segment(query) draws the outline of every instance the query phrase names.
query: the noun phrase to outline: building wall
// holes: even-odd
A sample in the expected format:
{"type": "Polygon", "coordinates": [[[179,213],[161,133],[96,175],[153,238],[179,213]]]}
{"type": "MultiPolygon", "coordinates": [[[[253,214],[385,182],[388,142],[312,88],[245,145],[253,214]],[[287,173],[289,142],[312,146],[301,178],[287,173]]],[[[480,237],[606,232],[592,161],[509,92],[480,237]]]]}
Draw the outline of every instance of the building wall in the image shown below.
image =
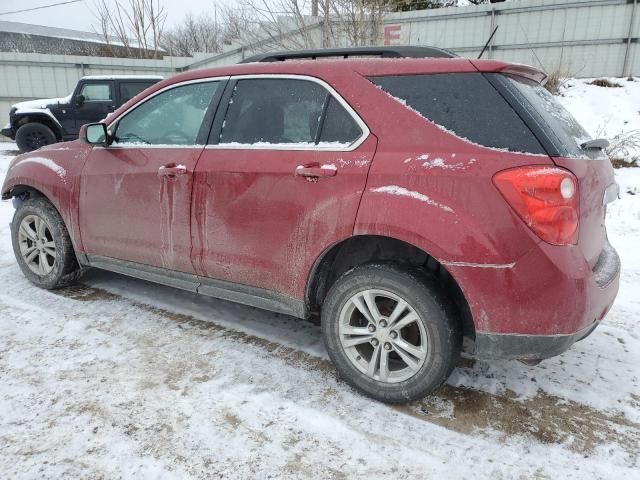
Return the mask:
{"type": "MultiPolygon", "coordinates": [[[[161,60],[148,60],[79,56],[24,53],[0,52],[0,123],[4,126],[8,120],[8,114],[12,105],[20,101],[47,98],[63,97],[72,92],[79,79],[86,75],[116,75],[121,74],[136,75],[160,75],[167,77],[186,67],[190,63],[195,62],[193,57],[165,57],[161,60]]],[[[8,139],[0,136],[0,141],[8,139]]]]}
{"type": "Polygon", "coordinates": [[[550,72],[559,70],[564,74],[580,77],[609,76],[625,76],[640,73],[640,47],[637,42],[640,35],[640,10],[634,1],[620,0],[517,0],[507,3],[402,13],[387,16],[384,27],[385,44],[401,44],[434,45],[451,50],[462,56],[477,57],[496,25],[498,29],[485,57],[534,65],[550,72]]]}
{"type": "MultiPolygon", "coordinates": [[[[637,0],[514,0],[506,3],[405,12],[386,15],[382,29],[380,42],[389,45],[426,45],[444,48],[466,57],[476,58],[497,25],[498,30],[483,57],[533,65],[549,72],[559,71],[563,75],[582,77],[640,75],[640,7],[637,0]]],[[[265,44],[250,45],[198,63],[198,68],[232,63],[253,54],[264,51],[265,44]]],[[[320,27],[314,27],[313,35],[320,38],[320,27]]]]}

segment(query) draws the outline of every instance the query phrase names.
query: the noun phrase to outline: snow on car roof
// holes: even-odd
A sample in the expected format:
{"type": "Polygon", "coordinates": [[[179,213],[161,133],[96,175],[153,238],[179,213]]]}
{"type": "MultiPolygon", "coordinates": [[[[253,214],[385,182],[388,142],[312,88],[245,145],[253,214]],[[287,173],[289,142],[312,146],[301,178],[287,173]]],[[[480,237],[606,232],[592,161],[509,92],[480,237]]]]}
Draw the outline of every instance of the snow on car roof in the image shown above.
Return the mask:
{"type": "Polygon", "coordinates": [[[90,75],[82,77],[82,80],[99,80],[122,79],[149,79],[160,80],[164,77],[156,75],[90,75]]]}

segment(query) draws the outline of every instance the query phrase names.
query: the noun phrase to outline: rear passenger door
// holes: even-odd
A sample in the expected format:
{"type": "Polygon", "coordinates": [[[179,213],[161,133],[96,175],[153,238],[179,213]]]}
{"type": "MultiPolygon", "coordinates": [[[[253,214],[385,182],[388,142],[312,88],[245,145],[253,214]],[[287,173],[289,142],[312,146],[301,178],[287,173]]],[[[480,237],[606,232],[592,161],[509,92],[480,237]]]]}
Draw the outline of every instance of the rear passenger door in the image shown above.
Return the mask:
{"type": "Polygon", "coordinates": [[[200,158],[195,171],[192,211],[193,262],[195,270],[203,276],[278,292],[294,298],[303,298],[308,271],[317,257],[330,245],[351,235],[359,201],[365,186],[367,171],[377,143],[355,111],[325,83],[312,77],[268,75],[235,77],[223,97],[209,142],[200,158]]]}

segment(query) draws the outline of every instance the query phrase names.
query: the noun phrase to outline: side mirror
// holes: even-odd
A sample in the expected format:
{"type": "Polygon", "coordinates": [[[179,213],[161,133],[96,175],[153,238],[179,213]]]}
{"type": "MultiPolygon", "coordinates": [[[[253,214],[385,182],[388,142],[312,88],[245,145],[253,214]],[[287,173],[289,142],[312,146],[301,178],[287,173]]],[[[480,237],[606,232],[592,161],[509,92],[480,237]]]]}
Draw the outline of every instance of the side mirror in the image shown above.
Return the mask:
{"type": "Polygon", "coordinates": [[[76,107],[80,107],[81,106],[85,103],[86,99],[84,95],[78,95],[75,100],[75,103],[76,107]]]}
{"type": "Polygon", "coordinates": [[[107,147],[110,143],[106,125],[103,123],[93,123],[91,124],[86,124],[81,127],[79,137],[86,143],[93,145],[101,145],[107,147]]]}

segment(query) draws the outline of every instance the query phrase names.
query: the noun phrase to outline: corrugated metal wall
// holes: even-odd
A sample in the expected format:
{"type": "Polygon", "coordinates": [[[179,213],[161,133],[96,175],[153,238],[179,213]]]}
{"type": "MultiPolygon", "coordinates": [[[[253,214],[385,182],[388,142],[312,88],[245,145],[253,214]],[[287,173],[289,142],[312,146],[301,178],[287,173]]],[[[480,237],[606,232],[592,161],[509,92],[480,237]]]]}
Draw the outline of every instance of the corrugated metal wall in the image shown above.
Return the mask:
{"type": "MultiPolygon", "coordinates": [[[[476,6],[448,8],[391,14],[385,18],[380,41],[387,45],[428,45],[449,49],[462,56],[477,57],[495,27],[499,28],[484,58],[491,58],[534,65],[550,72],[558,70],[561,74],[579,77],[612,76],[626,76],[640,73],[640,9],[637,5],[638,0],[514,0],[510,2],[476,6]]],[[[233,62],[263,50],[263,45],[250,45],[198,63],[197,68],[221,65],[233,62]]],[[[318,27],[313,35],[321,38],[318,27]]]]}
{"type": "Polygon", "coordinates": [[[535,65],[551,72],[559,69],[564,74],[582,77],[605,76],[622,76],[640,73],[640,48],[637,43],[640,36],[640,12],[633,1],[621,0],[522,0],[507,3],[402,13],[388,16],[385,22],[386,44],[399,44],[434,45],[449,49],[463,56],[476,57],[495,26],[499,27],[486,57],[535,65]],[[395,38],[390,39],[389,29],[395,38]]]}
{"type": "MultiPolygon", "coordinates": [[[[561,74],[580,77],[640,75],[640,9],[637,5],[638,0],[516,0],[507,3],[399,13],[386,16],[380,41],[389,45],[404,44],[437,46],[450,49],[462,56],[476,57],[495,26],[499,28],[485,57],[535,65],[551,72],[559,70],[561,74]]],[[[11,104],[22,100],[65,96],[70,93],[80,76],[94,74],[157,74],[168,76],[179,70],[210,67],[236,63],[246,57],[268,48],[268,43],[240,47],[214,57],[186,58],[167,57],[162,60],[145,60],[14,53],[0,53],[0,122],[6,121],[11,104]]],[[[320,41],[322,36],[319,27],[311,27],[309,33],[320,41]]]]}
{"type": "Polygon", "coordinates": [[[43,98],[62,97],[72,92],[79,78],[85,75],[107,75],[130,74],[170,76],[175,73],[177,68],[183,68],[194,61],[193,57],[185,58],[167,57],[162,60],[144,60],[98,57],[14,53],[0,52],[0,122],[4,125],[8,120],[8,113],[12,105],[20,101],[43,98]]]}

